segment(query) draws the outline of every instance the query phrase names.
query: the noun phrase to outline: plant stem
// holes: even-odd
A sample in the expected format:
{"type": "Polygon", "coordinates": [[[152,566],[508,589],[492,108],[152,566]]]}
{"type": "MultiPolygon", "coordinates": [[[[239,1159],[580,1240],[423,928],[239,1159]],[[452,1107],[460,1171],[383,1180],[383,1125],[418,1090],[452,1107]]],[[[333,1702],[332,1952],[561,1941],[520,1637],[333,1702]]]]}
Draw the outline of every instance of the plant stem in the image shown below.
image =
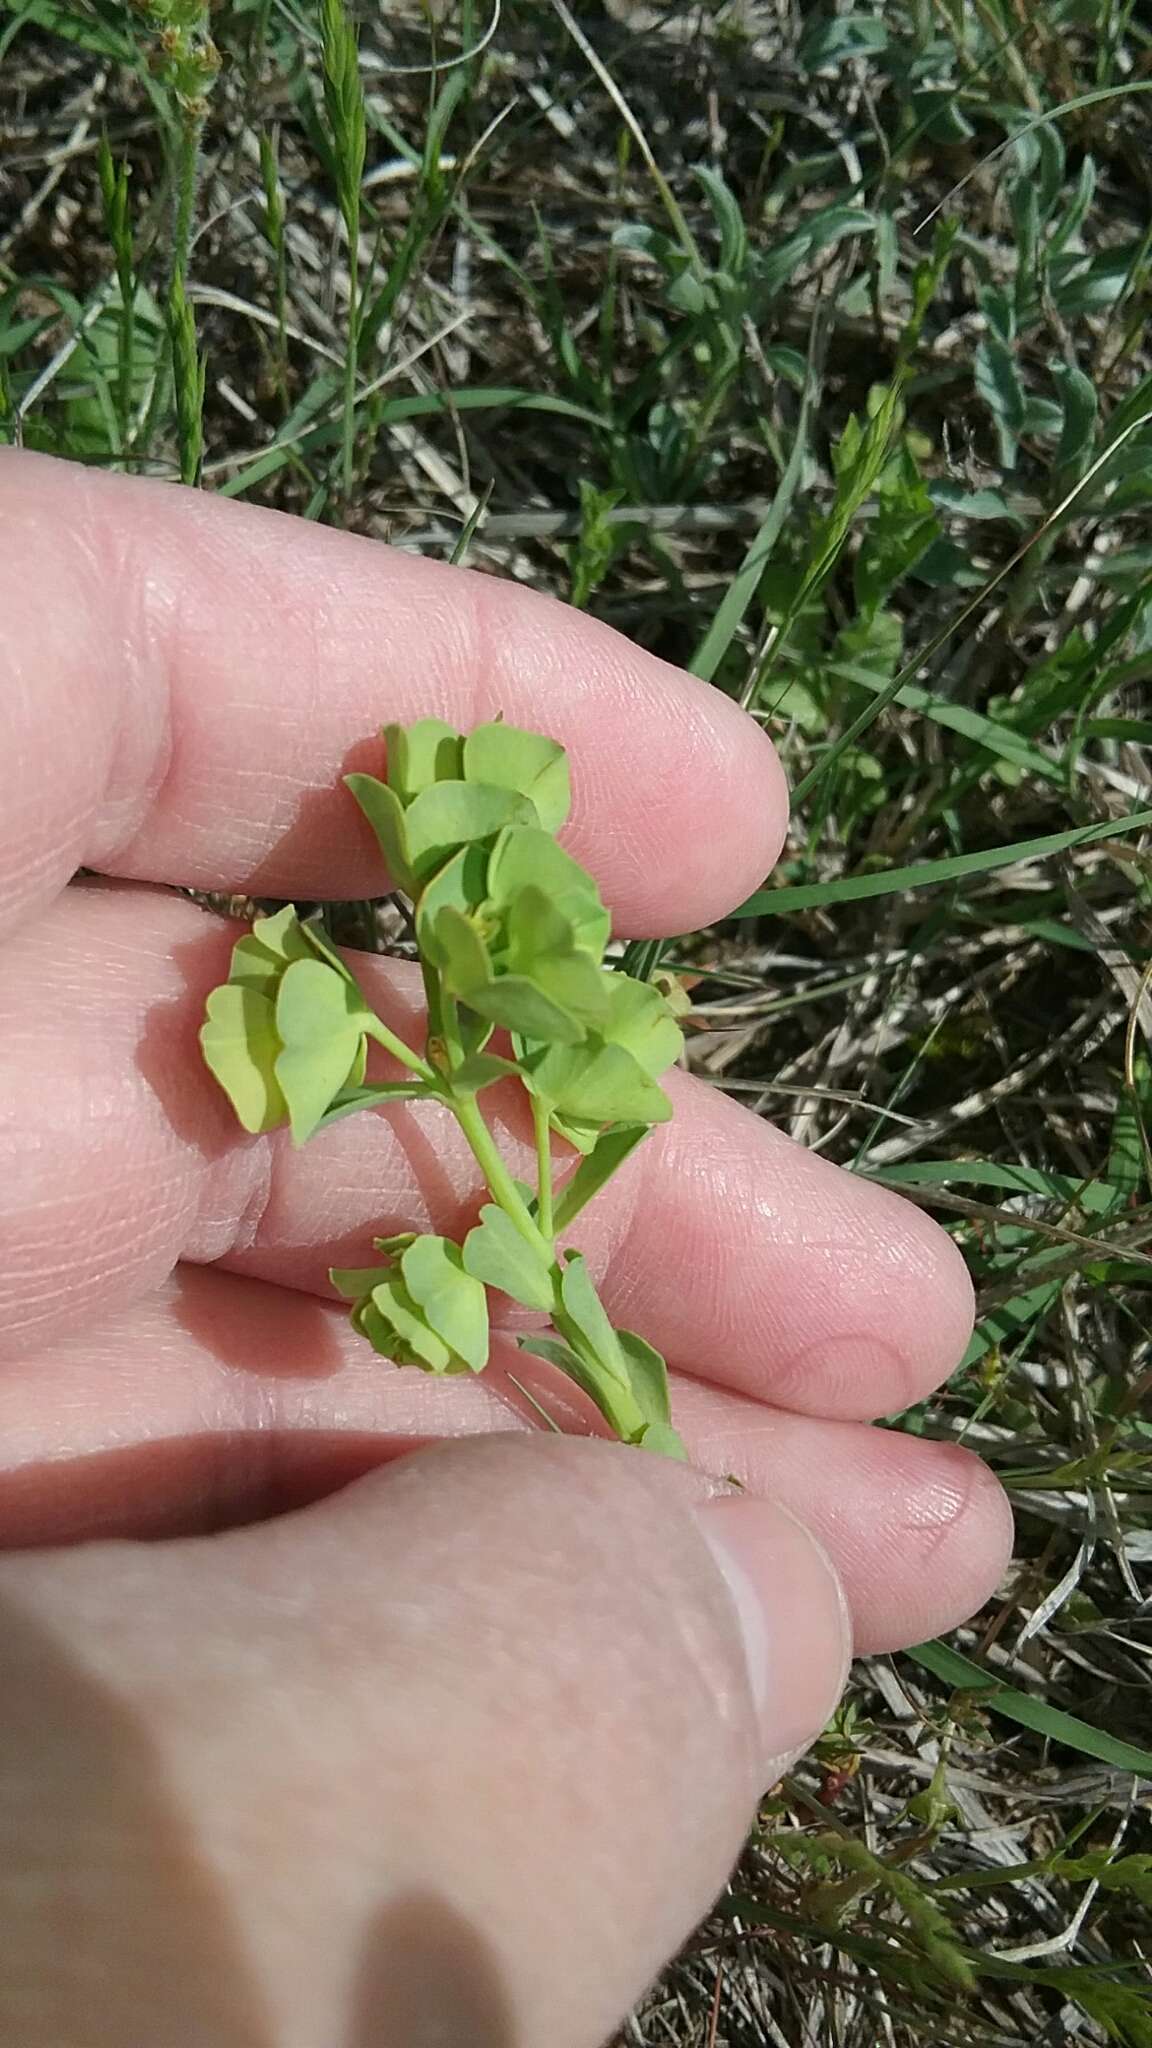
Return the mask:
{"type": "MultiPolygon", "coordinates": [[[[178,151],[172,174],[173,221],[172,250],[166,280],[169,289],[176,280],[184,281],[195,212],[201,147],[206,115],[185,113],[180,123],[178,151]]],[[[142,422],[133,440],[134,451],[147,457],[160,419],[169,401],[171,389],[171,354],[162,352],[157,362],[142,422]]]]}
{"type": "Polygon", "coordinates": [[[553,1327],[583,1362],[588,1375],[584,1388],[619,1439],[625,1442],[635,1439],[644,1429],[647,1419],[627,1381],[605,1370],[605,1360],[591,1353],[581,1328],[568,1315],[563,1306],[557,1269],[555,1302],[551,1318],[553,1327]]]}
{"type": "Polygon", "coordinates": [[[531,1098],[537,1162],[537,1220],[541,1234],[550,1242],[554,1241],[555,1235],[553,1201],[552,1165],[548,1110],[534,1094],[531,1098]]]}
{"type": "Polygon", "coordinates": [[[201,147],[205,124],[204,113],[185,113],[180,132],[181,144],[176,172],[172,259],[169,277],[185,276],[190,247],[197,192],[201,147]]]}
{"type": "Polygon", "coordinates": [[[474,1096],[454,1098],[450,1106],[496,1201],[534,1251],[553,1261],[553,1246],[534,1222],[497,1147],[474,1096]]]}
{"type": "Polygon", "coordinates": [[[429,1064],[373,1014],[365,1027],[367,1034],[378,1042],[402,1064],[426,1082],[434,1082],[437,1078],[429,1064]]]}
{"type": "Polygon", "coordinates": [[[344,367],[342,453],[342,489],[345,511],[350,507],[354,481],[355,457],[356,393],[358,366],[360,311],[358,265],[359,259],[358,224],[351,222],[347,224],[349,291],[348,328],[344,367]]]}

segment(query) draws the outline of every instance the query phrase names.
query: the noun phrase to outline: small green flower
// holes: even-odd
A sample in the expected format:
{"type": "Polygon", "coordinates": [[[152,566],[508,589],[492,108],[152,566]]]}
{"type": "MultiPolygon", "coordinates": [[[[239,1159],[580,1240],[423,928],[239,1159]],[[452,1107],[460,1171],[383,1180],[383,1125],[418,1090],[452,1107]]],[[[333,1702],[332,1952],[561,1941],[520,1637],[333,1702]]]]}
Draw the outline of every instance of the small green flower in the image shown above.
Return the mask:
{"type": "Polygon", "coordinates": [[[422,948],[439,969],[448,992],[490,1023],[544,1043],[581,1044],[591,1026],[606,1018],[612,978],[601,966],[611,923],[592,878],[539,826],[509,825],[499,835],[489,855],[472,847],[455,856],[428,885],[419,902],[417,929],[422,948]]]}

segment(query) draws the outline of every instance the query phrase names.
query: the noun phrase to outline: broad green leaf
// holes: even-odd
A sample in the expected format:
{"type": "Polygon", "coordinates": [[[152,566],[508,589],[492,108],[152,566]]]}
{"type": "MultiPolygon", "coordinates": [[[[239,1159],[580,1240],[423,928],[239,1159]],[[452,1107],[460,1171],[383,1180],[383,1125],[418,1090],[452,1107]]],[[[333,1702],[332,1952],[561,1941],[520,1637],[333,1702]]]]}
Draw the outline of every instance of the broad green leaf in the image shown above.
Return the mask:
{"type": "Polygon", "coordinates": [[[442,970],[445,986],[450,994],[471,1002],[473,993],[486,987],[493,980],[493,967],[487,947],[471,917],[446,903],[440,911],[431,930],[433,957],[442,970]]]}
{"type": "Polygon", "coordinates": [[[465,843],[486,840],[511,823],[535,824],[537,816],[531,802],[520,793],[494,785],[454,781],[433,784],[417,796],[404,814],[411,871],[419,882],[427,881],[465,843]]]}
{"type": "Polygon", "coordinates": [[[433,1332],[476,1373],[483,1370],[488,1361],[489,1339],[487,1300],[483,1284],[464,1270],[460,1248],[441,1236],[420,1236],[403,1252],[400,1263],[404,1284],[433,1332]]]}
{"type": "Polygon", "coordinates": [[[299,1145],[312,1133],[361,1064],[364,1027],[368,1014],[356,986],[319,959],[292,961],[282,974],[276,1002],[276,1029],[283,1046],[276,1061],[275,1075],[289,1110],[294,1142],[299,1145]]]}
{"type": "Polygon", "coordinates": [[[555,1046],[578,1046],[585,1037],[585,1027],[577,1018],[525,976],[504,975],[484,986],[470,990],[464,1000],[492,1023],[530,1039],[555,1046]]]}
{"type": "Polygon", "coordinates": [[[1009,472],[1015,468],[1018,438],[1024,424],[1025,394],[1021,384],[1013,348],[1004,335],[990,320],[984,335],[976,351],[974,365],[975,387],[991,412],[997,431],[1001,467],[1009,472]]]}
{"type": "Polygon", "coordinates": [[[460,779],[462,769],[463,740],[458,731],[440,719],[432,717],[416,721],[408,725],[390,724],[382,729],[387,752],[387,781],[405,806],[426,787],[437,781],[460,779]]]}
{"type": "Polygon", "coordinates": [[[565,1187],[555,1207],[554,1219],[557,1232],[564,1231],[648,1133],[650,1127],[646,1124],[620,1126],[604,1132],[565,1187]]]}
{"type": "Polygon", "coordinates": [[[373,829],[382,852],[390,880],[411,894],[415,880],[411,859],[404,808],[395,792],[374,777],[359,772],[344,776],[345,784],[355,797],[373,829]]]}
{"type": "Polygon", "coordinates": [[[450,908],[465,917],[482,905],[487,893],[488,857],[484,847],[469,844],[460,850],[427,884],[421,893],[416,915],[417,935],[421,950],[437,965],[443,966],[435,931],[436,922],[442,909],[450,908]]]}
{"type": "Polygon", "coordinates": [[[562,1269],[561,1292],[564,1314],[588,1347],[593,1356],[613,1378],[630,1383],[631,1375],[615,1332],[596,1291],[583,1256],[576,1253],[566,1261],[562,1269]]]}
{"type": "Polygon", "coordinates": [[[600,967],[592,954],[576,946],[572,925],[542,890],[530,884],[514,897],[508,911],[506,963],[509,973],[525,975],[564,1009],[588,1024],[600,1024],[607,1014],[610,983],[616,978],[600,967]]]}
{"type": "Polygon", "coordinates": [[[580,1388],[599,1410],[621,1441],[660,1451],[682,1459],[686,1453],[675,1432],[666,1423],[646,1421],[628,1382],[607,1368],[599,1355],[582,1357],[575,1347],[559,1337],[531,1333],[517,1339],[519,1348],[556,1366],[580,1388]]]}
{"type": "Polygon", "coordinates": [[[670,1407],[667,1366],[663,1356],[636,1333],[621,1329],[615,1333],[626,1362],[632,1391],[650,1424],[665,1425],[670,1424],[670,1407]]]}
{"type": "Polygon", "coordinates": [[[569,769],[564,749],[551,738],[494,721],[477,727],[463,741],[463,773],[468,782],[498,786],[530,797],[542,827],[553,833],[565,823],[570,805],[569,769]]]}
{"type": "Polygon", "coordinates": [[[622,1123],[650,1125],[667,1121],[673,1113],[668,1097],[628,1050],[621,1046],[605,1044],[598,1036],[579,1046],[553,1045],[529,1066],[526,1077],[532,1092],[562,1116],[586,1124],[601,1125],[622,1123]]]}
{"type": "Polygon", "coordinates": [[[748,239],[744,221],[737,199],[721,175],[704,162],[693,165],[693,172],[708,197],[720,233],[720,269],[739,279],[744,270],[748,249],[748,239]]]}
{"type": "Polygon", "coordinates": [[[501,833],[493,849],[488,870],[488,896],[496,907],[506,907],[520,891],[529,886],[542,891],[569,923],[577,944],[601,960],[611,927],[610,915],[602,901],[595,880],[543,830],[529,826],[515,826],[501,833]]]}
{"type": "Polygon", "coordinates": [[[308,937],[291,904],[271,917],[255,919],[251,932],[237,943],[233,950],[229,979],[232,984],[254,988],[274,1000],[276,986],[286,964],[290,961],[313,957],[308,937]]]}
{"type": "Polygon", "coordinates": [[[330,966],[353,988],[359,992],[355,978],[315,917],[311,917],[299,924],[299,929],[312,955],[319,958],[330,966]]]}
{"type": "Polygon", "coordinates": [[[609,1018],[601,1033],[609,1043],[627,1050],[648,1075],[654,1077],[662,1073],[678,1059],[683,1049],[682,1033],[666,1000],[651,983],[636,980],[621,972],[615,972],[609,984],[609,1018]]]}
{"type": "Polygon", "coordinates": [[[274,1003],[257,988],[227,983],[210,992],[206,1005],[206,1018],[199,1035],[205,1063],[229,1098],[242,1128],[253,1134],[269,1131],[288,1120],[288,1109],[274,1067],[282,1049],[275,1025],[274,1003]]]}
{"type": "Polygon", "coordinates": [[[481,1208],[479,1224],[468,1234],[463,1246],[463,1263],[466,1272],[486,1285],[494,1286],[524,1306],[550,1312],[554,1304],[552,1268],[542,1252],[536,1252],[502,1209],[490,1204],[481,1208]]]}

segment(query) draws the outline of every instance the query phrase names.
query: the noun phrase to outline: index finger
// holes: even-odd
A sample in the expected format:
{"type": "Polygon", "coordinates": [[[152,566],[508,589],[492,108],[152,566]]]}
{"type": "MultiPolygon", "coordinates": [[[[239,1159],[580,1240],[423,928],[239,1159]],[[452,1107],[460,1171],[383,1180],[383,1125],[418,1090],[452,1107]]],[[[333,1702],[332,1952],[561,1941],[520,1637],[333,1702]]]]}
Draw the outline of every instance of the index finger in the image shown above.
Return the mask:
{"type": "Polygon", "coordinates": [[[574,755],[574,809],[565,842],[597,876],[622,933],[693,929],[725,913],[760,880],[778,853],[787,815],[782,775],[768,739],[731,701],[592,619],[513,583],[423,560],[372,541],[165,484],[110,475],[34,455],[7,451],[0,465],[0,925],[39,910],[81,865],[119,877],[288,897],[360,897],[380,892],[379,851],[339,777],[351,768],[379,768],[378,726],[435,713],[464,728],[503,711],[511,723],[547,730],[574,755]]]}

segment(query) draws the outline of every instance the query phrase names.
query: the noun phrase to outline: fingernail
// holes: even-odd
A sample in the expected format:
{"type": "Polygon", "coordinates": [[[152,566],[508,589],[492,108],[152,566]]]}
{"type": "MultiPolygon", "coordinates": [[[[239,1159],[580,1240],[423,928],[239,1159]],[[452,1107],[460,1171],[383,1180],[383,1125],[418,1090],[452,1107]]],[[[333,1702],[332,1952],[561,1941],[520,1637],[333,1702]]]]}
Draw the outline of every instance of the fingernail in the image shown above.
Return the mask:
{"type": "Polygon", "coordinates": [[[751,1686],[759,1718],[765,1770],[773,1775],[813,1740],[825,1725],[843,1690],[851,1655],[850,1619],[838,1577],[821,1547],[803,1526],[774,1504],[747,1496],[712,1499],[696,1507],[697,1521],[728,1587],[742,1637],[751,1686]]]}

